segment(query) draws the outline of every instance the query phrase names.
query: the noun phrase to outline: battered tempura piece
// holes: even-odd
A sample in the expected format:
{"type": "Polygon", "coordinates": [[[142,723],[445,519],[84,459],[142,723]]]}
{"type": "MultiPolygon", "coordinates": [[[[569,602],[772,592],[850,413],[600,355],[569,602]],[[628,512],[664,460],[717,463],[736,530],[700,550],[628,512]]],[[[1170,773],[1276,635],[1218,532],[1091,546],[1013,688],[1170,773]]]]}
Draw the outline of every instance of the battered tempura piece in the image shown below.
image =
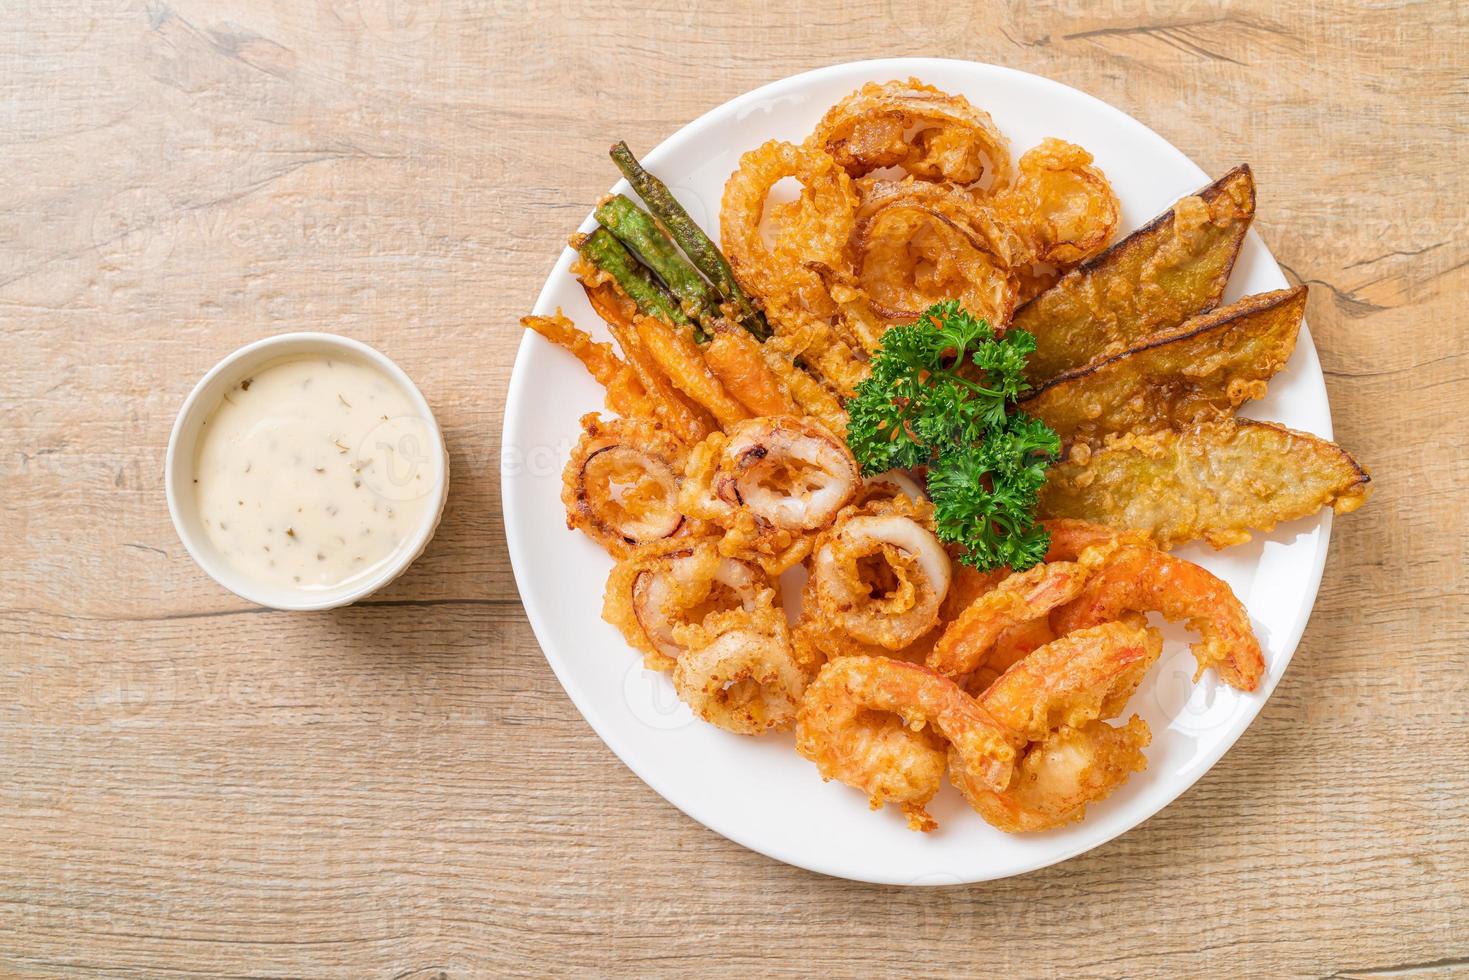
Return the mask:
{"type": "Polygon", "coordinates": [[[1000,728],[978,704],[951,681],[921,666],[879,657],[850,656],[829,662],[805,692],[797,717],[797,751],[815,763],[824,779],[837,779],[866,793],[874,810],[886,803],[900,803],[913,830],[933,830],[936,823],[923,807],[939,789],[944,769],[946,739],[950,760],[960,760],[973,783],[988,790],[1004,790],[1015,757],[1014,736],[1000,728]]]}
{"type": "Polygon", "coordinates": [[[1359,508],[1370,493],[1370,477],[1366,470],[1336,444],[1271,423],[1240,419],[1227,419],[1175,431],[1126,437],[1097,452],[1077,456],[1052,468],[1040,495],[1039,512],[1044,517],[1077,518],[1113,527],[1143,530],[1163,549],[1202,538],[1218,549],[1249,540],[1251,531],[1269,531],[1279,523],[1311,515],[1326,505],[1343,514],[1359,508]]]}
{"type": "Polygon", "coordinates": [[[1147,767],[1142,751],[1152,739],[1146,724],[1135,715],[1124,727],[1114,727],[1100,720],[1118,715],[1162,650],[1161,635],[1134,616],[1131,621],[1108,623],[1076,632],[1041,647],[1000,676],[979,701],[995,721],[1023,744],[1007,787],[997,790],[974,779],[963,758],[950,754],[950,779],[973,808],[991,824],[1008,833],[1036,832],[1055,828],[1082,819],[1089,804],[1103,800],[1133,773],[1147,767]]]}
{"type": "Polygon", "coordinates": [[[1029,359],[1027,375],[1037,385],[1101,356],[1117,353],[1160,330],[1172,327],[1219,302],[1255,208],[1254,182],[1248,165],[1242,165],[1194,196],[1181,199],[1172,209],[1075,269],[1015,313],[1012,326],[1035,335],[1039,350],[1029,359]]]}
{"type": "Polygon", "coordinates": [[[1054,378],[1020,405],[1021,409],[1049,424],[1067,445],[1077,439],[1096,443],[1111,434],[1186,425],[1229,414],[1245,401],[1264,396],[1267,381],[1283,368],[1295,347],[1306,302],[1306,286],[1291,289],[1256,295],[1190,319],[1178,327],[1155,334],[1121,354],[1104,357],[1054,378]]]}

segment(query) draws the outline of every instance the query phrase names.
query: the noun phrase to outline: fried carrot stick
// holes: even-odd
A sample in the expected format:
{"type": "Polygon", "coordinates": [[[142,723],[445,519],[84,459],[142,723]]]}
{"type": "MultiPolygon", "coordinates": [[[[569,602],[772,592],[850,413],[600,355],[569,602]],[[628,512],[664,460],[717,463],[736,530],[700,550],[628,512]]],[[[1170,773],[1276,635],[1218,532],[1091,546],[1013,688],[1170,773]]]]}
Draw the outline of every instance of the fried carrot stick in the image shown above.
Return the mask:
{"type": "Polygon", "coordinates": [[[670,381],[693,401],[707,410],[715,417],[722,429],[751,416],[744,405],[730,395],[706,362],[698,346],[689,338],[657,318],[641,316],[635,318],[635,326],[643,347],[670,381]]]}
{"type": "Polygon", "coordinates": [[[553,317],[526,316],[521,319],[522,326],[535,331],[553,343],[566,349],[580,360],[594,379],[606,388],[606,404],[612,410],[626,417],[654,420],[656,416],[654,404],[631,366],[619,358],[610,344],[593,341],[589,335],[579,329],[559,309],[553,317]]]}
{"type": "Polygon", "coordinates": [[[762,346],[750,335],[724,321],[715,323],[715,337],[702,351],[705,362],[727,391],[731,393],[755,416],[800,414],[795,401],[762,356],[762,346]]]}

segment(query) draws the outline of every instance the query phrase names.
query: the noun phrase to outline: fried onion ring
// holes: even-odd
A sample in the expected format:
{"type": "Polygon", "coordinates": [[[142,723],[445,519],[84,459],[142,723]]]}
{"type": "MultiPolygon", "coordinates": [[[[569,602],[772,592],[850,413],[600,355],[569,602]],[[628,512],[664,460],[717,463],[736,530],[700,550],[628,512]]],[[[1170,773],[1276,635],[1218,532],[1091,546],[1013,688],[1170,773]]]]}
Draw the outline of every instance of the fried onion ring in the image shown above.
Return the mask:
{"type": "Polygon", "coordinates": [[[1011,180],[1010,144],[988,115],[961,96],[951,95],[911,77],[906,82],[868,83],[828,110],[805,145],[824,149],[850,175],[857,178],[879,168],[898,167],[918,179],[968,185],[984,182],[992,191],[1004,188],[1011,180]]]}
{"type": "Polygon", "coordinates": [[[1008,323],[1018,298],[1018,283],[1010,270],[1025,254],[1025,243],[968,195],[948,187],[913,181],[873,184],[857,214],[850,245],[856,279],[869,309],[890,323],[915,321],[932,303],[957,297],[965,308],[999,326],[1008,323]]]}
{"type": "Polygon", "coordinates": [[[740,165],[726,184],[721,205],[721,242],[740,284],[762,301],[769,316],[799,319],[799,314],[825,316],[831,312],[830,301],[819,275],[806,266],[810,262],[838,265],[852,229],[857,200],[849,178],[827,155],[781,141],[771,141],[741,156],[740,165]],[[768,221],[773,230],[774,248],[767,247],[765,239],[766,205],[772,188],[789,177],[802,184],[797,200],[773,206],[768,221]]]}
{"type": "Polygon", "coordinates": [[[1032,262],[1046,263],[1063,272],[1103,250],[1116,231],[1120,216],[1120,204],[1105,175],[1093,163],[1093,156],[1083,148],[1056,138],[1047,138],[1021,156],[1018,178],[997,203],[1027,238],[1032,262]]]}

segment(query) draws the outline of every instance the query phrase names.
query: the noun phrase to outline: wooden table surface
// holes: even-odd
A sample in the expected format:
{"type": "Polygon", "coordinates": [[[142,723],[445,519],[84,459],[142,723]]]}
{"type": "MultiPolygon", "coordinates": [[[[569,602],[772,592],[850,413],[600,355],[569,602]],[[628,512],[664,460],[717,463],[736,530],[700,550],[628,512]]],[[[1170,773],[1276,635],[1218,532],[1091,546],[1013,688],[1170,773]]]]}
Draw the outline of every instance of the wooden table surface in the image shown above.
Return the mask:
{"type": "Polygon", "coordinates": [[[1311,0],[940,3],[935,0],[730,5],[674,0],[526,5],[504,0],[20,0],[0,8],[0,974],[458,977],[508,974],[1377,976],[1469,970],[1469,662],[1465,292],[1469,282],[1469,7],[1454,0],[1319,4],[1311,0]],[[1140,118],[1215,174],[1248,159],[1261,186],[1258,228],[1292,278],[1312,284],[1309,318],[1327,375],[1338,438],[1374,470],[1377,492],[1365,510],[1338,521],[1319,601],[1292,667],[1258,719],[1221,763],[1171,807],[1118,840],[1060,866],[987,886],[908,891],[829,880],[749,853],[680,815],[612,756],[562,693],[526,624],[506,555],[498,490],[502,404],[519,328],[565,237],[611,180],[604,147],[616,136],[645,148],[705,110],[766,81],[832,62],[900,54],[946,55],[1010,65],[1075,85],[1140,118]],[[169,522],[161,480],[166,438],[182,397],[213,362],[245,341],[297,328],[341,331],[383,348],[421,383],[450,443],[455,486],[439,535],[407,576],[373,599],[337,612],[283,615],[224,593],[189,561],[169,522]]]}

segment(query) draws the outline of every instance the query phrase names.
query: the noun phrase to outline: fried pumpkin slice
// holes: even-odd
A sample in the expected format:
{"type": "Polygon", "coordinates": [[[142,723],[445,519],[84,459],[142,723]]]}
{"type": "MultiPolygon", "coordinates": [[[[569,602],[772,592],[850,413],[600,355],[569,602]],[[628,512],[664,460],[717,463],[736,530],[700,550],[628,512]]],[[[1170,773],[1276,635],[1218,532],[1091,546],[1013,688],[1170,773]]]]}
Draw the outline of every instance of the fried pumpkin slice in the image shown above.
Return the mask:
{"type": "Polygon", "coordinates": [[[1047,518],[1076,518],[1117,528],[1132,528],[1147,533],[1164,549],[1202,538],[1216,549],[1248,541],[1251,531],[1269,531],[1279,523],[1305,517],[1327,506],[1343,514],[1362,506],[1370,492],[1370,474],[1346,452],[1332,442],[1273,423],[1229,418],[1181,429],[1125,436],[1101,451],[1073,453],[1071,459],[1052,468],[1040,495],[1039,514],[1047,518]]]}
{"type": "Polygon", "coordinates": [[[1038,349],[1027,365],[1031,384],[1039,384],[1102,356],[1119,353],[1146,337],[1172,327],[1219,302],[1255,209],[1254,181],[1248,165],[1241,165],[1193,196],[1183,198],[1168,211],[1068,273],[1016,312],[1012,325],[1036,336],[1038,349]]]}
{"type": "Polygon", "coordinates": [[[1062,373],[1021,404],[1022,409],[1051,425],[1066,444],[1080,439],[1095,443],[1108,434],[1181,426],[1228,414],[1247,400],[1264,396],[1268,379],[1282,369],[1294,349],[1306,303],[1307,287],[1299,287],[1255,295],[1190,319],[1175,328],[1161,332],[1119,354],[1102,357],[1081,368],[1062,373]]]}

